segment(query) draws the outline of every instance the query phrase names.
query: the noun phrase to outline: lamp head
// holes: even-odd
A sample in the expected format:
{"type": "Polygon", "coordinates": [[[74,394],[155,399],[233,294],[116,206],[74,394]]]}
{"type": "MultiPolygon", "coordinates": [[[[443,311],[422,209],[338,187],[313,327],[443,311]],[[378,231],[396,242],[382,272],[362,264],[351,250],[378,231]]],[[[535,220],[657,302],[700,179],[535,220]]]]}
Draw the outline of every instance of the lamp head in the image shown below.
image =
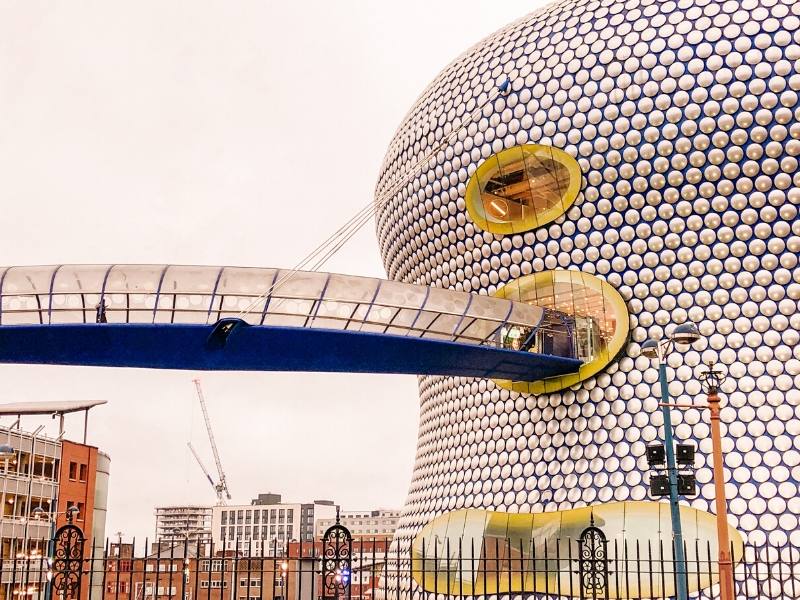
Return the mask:
{"type": "Polygon", "coordinates": [[[647,358],[653,359],[659,357],[659,344],[657,340],[650,338],[642,343],[641,348],[641,354],[647,358]]]}
{"type": "Polygon", "coordinates": [[[692,323],[683,323],[683,324],[676,326],[670,338],[678,347],[687,347],[699,340],[701,336],[696,326],[692,323]]]}
{"type": "Polygon", "coordinates": [[[699,378],[703,387],[707,394],[716,393],[726,379],[724,371],[719,368],[715,368],[715,363],[709,362],[707,365],[707,369],[700,373],[698,378],[699,378]]]}

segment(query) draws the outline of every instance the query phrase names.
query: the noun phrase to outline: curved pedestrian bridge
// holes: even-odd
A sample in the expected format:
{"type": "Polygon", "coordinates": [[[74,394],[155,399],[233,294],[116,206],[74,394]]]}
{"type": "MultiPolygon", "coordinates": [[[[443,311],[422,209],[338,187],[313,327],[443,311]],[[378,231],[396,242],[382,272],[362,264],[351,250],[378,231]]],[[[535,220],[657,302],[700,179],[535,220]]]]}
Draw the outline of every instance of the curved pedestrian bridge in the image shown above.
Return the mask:
{"type": "Polygon", "coordinates": [[[214,370],[319,371],[399,373],[486,377],[530,381],[576,372],[582,363],[568,347],[559,354],[540,354],[508,342],[538,335],[569,335],[555,311],[522,302],[437,288],[357,276],[260,268],[153,265],[60,265],[56,266],[0,267],[0,362],[214,370]]]}

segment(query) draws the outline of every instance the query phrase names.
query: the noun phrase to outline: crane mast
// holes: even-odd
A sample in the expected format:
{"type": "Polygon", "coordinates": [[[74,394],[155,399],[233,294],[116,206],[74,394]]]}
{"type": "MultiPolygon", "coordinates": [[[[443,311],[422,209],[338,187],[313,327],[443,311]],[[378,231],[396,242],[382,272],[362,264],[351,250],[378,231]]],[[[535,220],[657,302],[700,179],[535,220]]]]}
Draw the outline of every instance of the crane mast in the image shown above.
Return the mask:
{"type": "Polygon", "coordinates": [[[217,501],[218,505],[224,505],[226,499],[230,501],[231,495],[228,489],[226,478],[222,465],[213,432],[203,393],[199,379],[193,379],[195,385],[204,419],[218,474],[218,482],[215,484],[200,460],[193,448],[189,445],[197,460],[207,477],[214,487],[217,497],[217,501]]]}

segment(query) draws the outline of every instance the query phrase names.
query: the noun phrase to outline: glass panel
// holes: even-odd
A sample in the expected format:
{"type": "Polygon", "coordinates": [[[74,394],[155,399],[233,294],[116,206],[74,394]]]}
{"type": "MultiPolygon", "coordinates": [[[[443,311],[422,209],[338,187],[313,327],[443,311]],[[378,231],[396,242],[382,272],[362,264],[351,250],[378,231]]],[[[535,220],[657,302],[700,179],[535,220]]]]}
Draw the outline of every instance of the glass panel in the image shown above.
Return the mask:
{"type": "MultiPolygon", "coordinates": [[[[328,273],[306,272],[300,271],[292,274],[290,278],[285,279],[281,284],[277,286],[273,295],[283,297],[292,297],[314,299],[320,298],[322,294],[328,279],[328,273]]],[[[279,274],[282,278],[284,273],[279,274]]]]}
{"type": "Polygon", "coordinates": [[[212,313],[211,322],[228,317],[240,317],[250,324],[260,324],[265,304],[268,298],[267,294],[273,286],[273,282],[278,280],[284,272],[277,272],[273,269],[225,267],[220,276],[216,293],[212,302],[212,313]],[[245,315],[241,313],[247,311],[245,315]]]}
{"type": "Polygon", "coordinates": [[[318,305],[316,309],[316,316],[310,326],[317,328],[323,328],[344,329],[348,321],[358,306],[358,303],[349,302],[329,301],[323,300],[318,305]]]}
{"type": "Polygon", "coordinates": [[[430,292],[425,303],[425,309],[427,310],[460,316],[464,314],[469,302],[469,295],[442,288],[430,288],[430,292]]]}
{"type": "Polygon", "coordinates": [[[100,297],[99,293],[106,275],[111,267],[110,265],[62,265],[56,274],[53,284],[51,319],[50,323],[96,323],[100,297]]]}
{"type": "Polygon", "coordinates": [[[455,330],[462,320],[462,317],[458,315],[450,315],[441,313],[437,319],[430,324],[428,330],[423,337],[430,337],[434,334],[441,334],[444,339],[452,340],[455,336],[455,330]]]}
{"type": "Polygon", "coordinates": [[[3,281],[1,313],[2,324],[29,324],[46,323],[48,318],[49,294],[52,279],[55,266],[40,266],[36,267],[9,268],[6,272],[3,281]]]}
{"type": "Polygon", "coordinates": [[[374,304],[380,304],[390,306],[409,308],[417,308],[421,307],[428,293],[427,290],[432,289],[421,286],[416,286],[393,281],[381,280],[380,287],[374,304]]]}
{"type": "Polygon", "coordinates": [[[331,273],[325,293],[326,298],[334,300],[344,300],[348,301],[369,303],[375,295],[375,291],[382,280],[360,277],[353,277],[331,273]]]}
{"type": "Polygon", "coordinates": [[[465,317],[464,322],[461,324],[458,336],[458,341],[464,341],[474,343],[479,343],[489,338],[499,327],[499,323],[495,321],[490,321],[483,319],[476,319],[473,317],[465,317]]]}
{"type": "Polygon", "coordinates": [[[580,168],[574,158],[562,150],[549,146],[531,144],[509,148],[489,157],[477,169],[468,184],[465,196],[468,212],[477,225],[487,231],[503,234],[519,233],[535,228],[550,222],[562,215],[575,200],[580,190],[582,176],[580,168]]]}
{"type": "Polygon", "coordinates": [[[160,265],[114,265],[109,272],[106,281],[103,299],[106,307],[106,316],[108,322],[124,323],[129,322],[152,323],[156,299],[156,293],[165,267],[160,265]]]}
{"type": "Polygon", "coordinates": [[[220,267],[188,266],[170,266],[165,273],[162,283],[155,323],[197,323],[204,324],[210,321],[209,310],[215,285],[220,274],[220,267]]]}
{"type": "Polygon", "coordinates": [[[486,317],[495,319],[499,322],[506,319],[510,311],[510,300],[504,301],[500,298],[475,294],[466,312],[467,315],[478,317],[486,317]]]}
{"type": "Polygon", "coordinates": [[[408,333],[408,329],[414,321],[419,313],[418,309],[413,309],[403,308],[396,312],[392,321],[392,332],[401,335],[405,335],[408,333]]]}

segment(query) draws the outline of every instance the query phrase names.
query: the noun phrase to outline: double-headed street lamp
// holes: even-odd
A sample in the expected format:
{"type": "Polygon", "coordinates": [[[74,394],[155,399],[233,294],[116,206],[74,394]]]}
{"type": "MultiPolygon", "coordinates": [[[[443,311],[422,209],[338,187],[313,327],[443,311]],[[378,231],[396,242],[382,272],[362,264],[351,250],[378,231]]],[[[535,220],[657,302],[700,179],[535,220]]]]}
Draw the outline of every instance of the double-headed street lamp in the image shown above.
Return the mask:
{"type": "Polygon", "coordinates": [[[647,339],[642,345],[641,350],[643,356],[658,360],[659,376],[661,392],[661,405],[664,423],[664,436],[669,484],[669,491],[676,577],[676,600],[688,600],[686,573],[686,565],[678,498],[678,477],[675,456],[666,367],[667,356],[674,349],[685,351],[702,336],[693,323],[685,323],[675,327],[671,336],[664,340],[647,339]]]}

